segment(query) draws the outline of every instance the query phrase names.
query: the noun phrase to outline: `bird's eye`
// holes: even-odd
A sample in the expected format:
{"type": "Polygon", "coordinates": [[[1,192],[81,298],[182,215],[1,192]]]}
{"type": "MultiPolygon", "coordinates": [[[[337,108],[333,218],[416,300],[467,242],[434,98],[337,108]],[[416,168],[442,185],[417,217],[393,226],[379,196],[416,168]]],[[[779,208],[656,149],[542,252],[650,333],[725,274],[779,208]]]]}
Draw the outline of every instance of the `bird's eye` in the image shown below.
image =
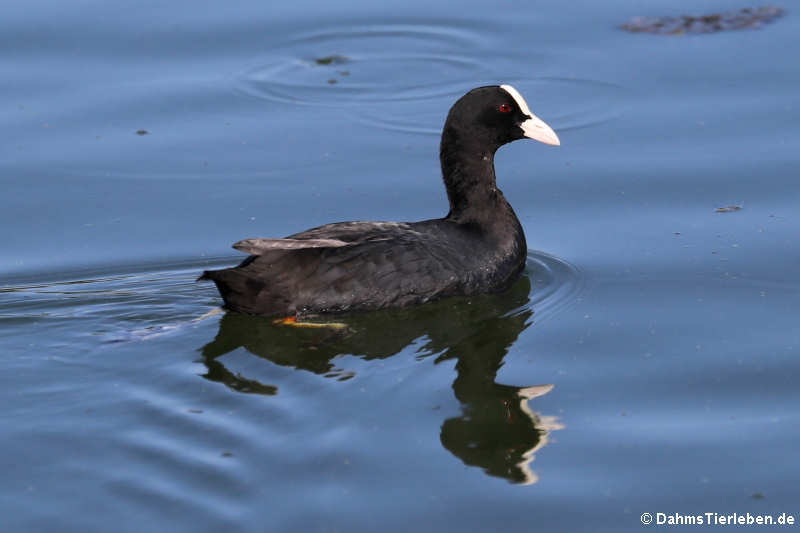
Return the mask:
{"type": "Polygon", "coordinates": [[[510,105],[505,103],[503,104],[501,104],[498,108],[499,111],[503,113],[507,113],[511,112],[512,109],[510,105]]]}

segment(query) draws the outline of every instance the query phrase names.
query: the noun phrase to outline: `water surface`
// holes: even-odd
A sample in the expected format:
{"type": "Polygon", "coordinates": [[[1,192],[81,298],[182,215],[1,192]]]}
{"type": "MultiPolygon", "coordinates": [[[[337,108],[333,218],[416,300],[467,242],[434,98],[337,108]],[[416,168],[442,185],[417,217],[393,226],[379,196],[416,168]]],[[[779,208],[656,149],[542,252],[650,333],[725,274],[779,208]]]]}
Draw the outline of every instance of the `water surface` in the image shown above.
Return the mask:
{"type": "Polygon", "coordinates": [[[3,356],[2,531],[260,531],[489,530],[622,531],[639,529],[641,513],[797,513],[798,370],[800,289],[798,139],[800,68],[786,53],[798,47],[798,18],[794,12],[759,30],[688,36],[632,35],[616,28],[634,16],[679,16],[740,8],[721,2],[485,3],[377,5],[363,2],[267,4],[238,0],[216,6],[147,2],[128,7],[92,1],[71,5],[39,0],[6,10],[0,33],[6,74],[0,116],[7,141],[0,145],[0,352],[3,356]],[[497,181],[521,218],[531,248],[526,275],[505,295],[437,302],[420,308],[340,317],[346,330],[301,330],[231,313],[202,317],[221,303],[213,287],[193,281],[203,269],[239,261],[229,244],[250,236],[281,236],[336,220],[415,220],[443,216],[447,205],[438,170],[438,133],[451,103],[469,88],[486,83],[512,83],[560,135],[560,149],[519,141],[497,152],[497,181]]]}

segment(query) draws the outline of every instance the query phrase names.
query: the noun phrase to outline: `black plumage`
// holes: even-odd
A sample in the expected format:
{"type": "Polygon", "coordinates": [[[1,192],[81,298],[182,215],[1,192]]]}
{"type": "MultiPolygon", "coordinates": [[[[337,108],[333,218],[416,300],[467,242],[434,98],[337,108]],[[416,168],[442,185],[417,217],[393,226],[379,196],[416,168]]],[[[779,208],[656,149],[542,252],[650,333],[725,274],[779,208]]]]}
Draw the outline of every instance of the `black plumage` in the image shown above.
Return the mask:
{"type": "Polygon", "coordinates": [[[248,239],[235,244],[235,248],[252,254],[237,267],[206,272],[199,278],[215,281],[228,309],[241,312],[271,316],[287,316],[408,306],[451,295],[465,295],[501,291],[509,287],[519,276],[525,265],[527,246],[522,228],[512,208],[496,185],[493,159],[497,149],[508,142],[527,137],[551,144],[559,144],[557,136],[546,124],[532,114],[515,88],[505,85],[473,89],[457,101],[450,110],[443,129],[440,152],[443,177],[451,209],[445,218],[415,222],[347,222],[330,224],[292,235],[284,239],[248,239]]]}

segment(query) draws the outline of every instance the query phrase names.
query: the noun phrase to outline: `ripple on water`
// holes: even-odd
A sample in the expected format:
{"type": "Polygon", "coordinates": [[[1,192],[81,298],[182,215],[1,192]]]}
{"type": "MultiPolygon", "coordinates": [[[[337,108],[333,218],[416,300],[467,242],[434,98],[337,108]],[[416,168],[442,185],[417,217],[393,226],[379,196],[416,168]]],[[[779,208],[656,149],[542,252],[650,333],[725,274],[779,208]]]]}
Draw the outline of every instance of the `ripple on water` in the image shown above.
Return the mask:
{"type": "Polygon", "coordinates": [[[364,123],[387,130],[438,136],[441,132],[446,112],[456,99],[475,86],[503,83],[508,83],[518,88],[528,101],[534,113],[544,120],[558,132],[592,127],[612,121],[622,114],[625,91],[620,85],[591,79],[542,77],[536,78],[507,78],[499,72],[489,76],[474,77],[471,81],[454,83],[440,89],[441,93],[410,105],[401,102],[388,108],[380,109],[369,106],[355,118],[364,123]]]}
{"type": "MultiPolygon", "coordinates": [[[[178,268],[166,266],[153,268],[151,272],[113,272],[97,273],[86,279],[32,282],[0,289],[3,311],[0,315],[0,324],[22,328],[33,326],[47,326],[54,340],[62,335],[55,333],[60,330],[74,340],[90,338],[112,343],[145,340],[180,331],[183,327],[190,327],[216,305],[222,303],[212,285],[194,283],[198,274],[207,264],[194,267],[182,264],[178,268]]],[[[531,282],[530,301],[524,307],[533,307],[538,319],[553,313],[566,301],[572,299],[580,286],[580,277],[576,268],[561,260],[542,252],[529,252],[526,271],[531,282]]]]}
{"type": "MultiPolygon", "coordinates": [[[[417,307],[339,316],[351,329],[346,335],[278,326],[268,319],[228,313],[219,320],[196,320],[220,302],[214,286],[193,281],[208,264],[155,266],[144,272],[107,270],[81,279],[33,282],[0,290],[0,327],[14,318],[13,332],[26,342],[44,335],[58,350],[25,347],[27,357],[14,363],[39,379],[48,368],[59,382],[89,384],[79,400],[104,415],[95,417],[96,430],[114,453],[93,464],[87,472],[120,501],[151,508],[152,502],[169,499],[182,511],[225,523],[240,512],[235,495],[246,495],[264,472],[292,477],[292,460],[303,471],[329,453],[369,455],[362,443],[376,442],[374,434],[357,423],[347,429],[347,440],[335,440],[342,430],[331,397],[348,412],[364,404],[365,390],[376,400],[397,393],[398,375],[410,380],[403,394],[427,407],[435,430],[422,423],[422,435],[463,463],[514,483],[533,483],[537,478],[529,463],[548,440],[548,434],[564,426],[554,417],[537,413],[531,401],[553,389],[551,385],[520,386],[497,383],[496,373],[517,337],[533,323],[556,313],[581,287],[577,269],[546,253],[530,252],[525,276],[504,294],[446,299],[417,307]],[[430,403],[458,400],[458,412],[430,411],[430,403]],[[311,459],[296,460],[297,440],[315,443],[305,450],[311,459]],[[456,359],[455,380],[449,366],[433,366],[434,362],[456,359]],[[53,353],[66,363],[86,363],[71,369],[50,360],[53,353]],[[442,376],[450,386],[442,395],[442,376]],[[263,456],[275,458],[263,466],[263,456]]],[[[405,431],[405,421],[389,424],[390,433],[405,431]]]]}
{"type": "Polygon", "coordinates": [[[566,261],[541,251],[529,251],[526,266],[526,274],[530,278],[532,286],[530,297],[529,307],[533,308],[537,322],[552,316],[563,309],[574,303],[584,288],[584,279],[579,269],[566,261]]]}
{"type": "Polygon", "coordinates": [[[69,342],[76,346],[88,346],[99,340],[109,342],[144,339],[176,330],[200,316],[215,304],[213,288],[195,283],[196,276],[205,267],[182,264],[150,267],[151,271],[113,271],[93,272],[81,279],[31,281],[23,284],[0,288],[0,300],[3,310],[0,314],[0,325],[14,325],[19,334],[24,335],[30,329],[48,328],[47,338],[55,343],[69,342]]]}
{"type": "Polygon", "coordinates": [[[395,101],[422,100],[450,94],[452,84],[468,82],[481,67],[478,58],[468,53],[482,47],[480,35],[466,26],[426,24],[384,24],[379,25],[348,26],[303,33],[237,75],[237,89],[246,94],[276,102],[323,106],[359,105],[395,101]]]}
{"type": "MultiPolygon", "coordinates": [[[[235,85],[238,92],[273,102],[344,108],[358,106],[358,112],[347,115],[353,120],[382,129],[418,134],[438,135],[447,112],[455,99],[476,86],[503,83],[514,84],[527,96],[534,110],[559,132],[594,126],[610,121],[621,114],[624,91],[620,86],[599,80],[561,77],[527,76],[520,72],[520,63],[509,63],[496,56],[496,30],[481,24],[455,26],[446,24],[385,24],[342,27],[300,34],[236,75],[235,85]]],[[[546,70],[557,58],[544,55],[533,57],[527,53],[523,68],[529,72],[546,70]]]]}

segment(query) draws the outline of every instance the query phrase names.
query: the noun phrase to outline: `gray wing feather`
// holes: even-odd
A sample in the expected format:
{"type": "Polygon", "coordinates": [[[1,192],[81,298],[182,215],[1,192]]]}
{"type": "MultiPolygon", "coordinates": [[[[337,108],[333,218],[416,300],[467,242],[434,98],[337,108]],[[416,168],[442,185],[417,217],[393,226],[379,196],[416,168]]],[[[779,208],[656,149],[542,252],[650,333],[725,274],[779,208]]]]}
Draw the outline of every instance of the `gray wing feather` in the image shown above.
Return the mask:
{"type": "Polygon", "coordinates": [[[335,247],[348,246],[350,243],[336,239],[289,239],[267,238],[253,238],[240,241],[233,245],[234,249],[253,255],[262,255],[268,251],[277,250],[288,250],[308,248],[331,248],[335,247]]]}

